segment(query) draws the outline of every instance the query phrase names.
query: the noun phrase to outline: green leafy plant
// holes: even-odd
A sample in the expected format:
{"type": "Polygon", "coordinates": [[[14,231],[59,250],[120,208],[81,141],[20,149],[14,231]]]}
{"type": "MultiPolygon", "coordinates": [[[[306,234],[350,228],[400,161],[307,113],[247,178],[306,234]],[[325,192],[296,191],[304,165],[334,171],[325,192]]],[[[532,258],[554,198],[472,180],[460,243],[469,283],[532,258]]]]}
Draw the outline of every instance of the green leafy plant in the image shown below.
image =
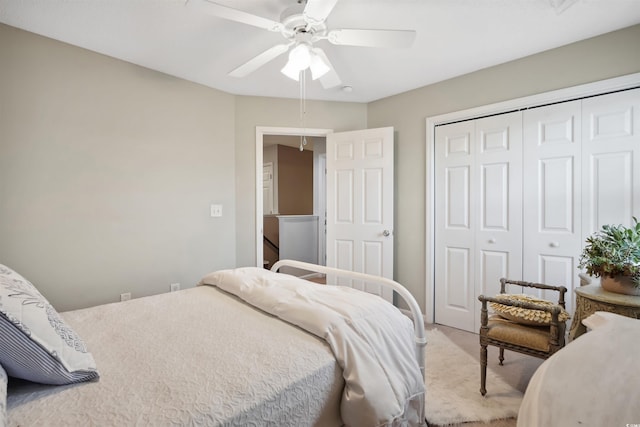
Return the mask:
{"type": "Polygon", "coordinates": [[[619,225],[604,225],[601,230],[595,233],[586,239],[586,245],[580,257],[579,268],[585,268],[588,274],[598,277],[603,276],[615,277],[620,275],[631,276],[635,286],[640,288],[640,224],[634,216],[634,224],[630,227],[619,225]]]}

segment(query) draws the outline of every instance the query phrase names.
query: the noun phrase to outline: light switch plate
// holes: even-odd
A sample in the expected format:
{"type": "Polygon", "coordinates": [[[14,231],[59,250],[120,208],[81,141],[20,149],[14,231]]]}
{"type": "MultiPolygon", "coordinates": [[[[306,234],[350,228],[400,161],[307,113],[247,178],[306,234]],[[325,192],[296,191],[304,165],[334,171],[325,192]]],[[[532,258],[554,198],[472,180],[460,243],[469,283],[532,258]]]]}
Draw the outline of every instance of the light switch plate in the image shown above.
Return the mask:
{"type": "Polygon", "coordinates": [[[210,209],[210,213],[211,217],[221,217],[222,215],[222,210],[223,206],[219,204],[211,204],[210,209]]]}

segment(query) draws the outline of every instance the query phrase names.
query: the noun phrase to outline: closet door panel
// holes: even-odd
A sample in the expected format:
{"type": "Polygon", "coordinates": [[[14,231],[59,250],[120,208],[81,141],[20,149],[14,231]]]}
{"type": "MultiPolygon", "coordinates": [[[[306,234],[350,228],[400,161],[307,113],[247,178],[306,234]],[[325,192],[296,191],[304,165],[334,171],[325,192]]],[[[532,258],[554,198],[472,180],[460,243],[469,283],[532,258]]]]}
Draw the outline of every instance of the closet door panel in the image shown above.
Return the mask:
{"type": "Polygon", "coordinates": [[[482,230],[509,231],[509,164],[507,161],[498,163],[482,165],[480,170],[482,223],[482,230]]]}
{"type": "MultiPolygon", "coordinates": [[[[472,188],[477,190],[472,193],[478,198],[478,209],[474,213],[478,218],[478,225],[475,235],[475,294],[494,295],[500,292],[499,278],[504,277],[519,279],[522,277],[522,113],[516,112],[476,120],[475,126],[477,153],[475,161],[476,166],[472,188]]],[[[480,315],[476,315],[475,331],[479,329],[480,315]]]]}
{"type": "Polygon", "coordinates": [[[607,224],[617,224],[630,225],[633,216],[640,217],[640,89],[636,89],[590,98],[583,101],[584,120],[583,125],[584,138],[583,149],[583,160],[585,195],[583,202],[583,239],[607,224]]]}
{"type": "MultiPolygon", "coordinates": [[[[567,287],[568,291],[565,296],[566,302],[566,307],[569,312],[573,313],[573,290],[578,282],[576,278],[577,274],[577,256],[573,254],[565,256],[556,254],[552,255],[539,255],[536,265],[538,269],[537,276],[537,282],[555,285],[561,285],[567,287]]],[[[540,291],[533,294],[541,298],[553,301],[557,301],[558,293],[554,291],[540,291]]]]}
{"type": "MultiPolygon", "coordinates": [[[[581,161],[581,101],[573,101],[554,105],[527,110],[523,115],[524,139],[524,159],[523,170],[524,174],[523,251],[523,279],[527,281],[566,286],[569,292],[567,295],[568,309],[572,310],[573,289],[577,284],[577,267],[581,246],[581,217],[580,213],[581,185],[580,171],[581,161]]],[[[542,298],[557,297],[552,295],[546,296],[541,291],[529,291],[542,298]]]]}
{"type": "Polygon", "coordinates": [[[589,156],[588,171],[589,169],[587,196],[589,200],[588,208],[589,228],[592,232],[598,230],[605,224],[628,224],[630,219],[633,215],[633,174],[632,170],[633,164],[633,151],[622,151],[613,153],[596,153],[589,156]]]}
{"type": "Polygon", "coordinates": [[[474,267],[474,231],[476,226],[474,193],[472,178],[474,169],[473,122],[465,122],[436,128],[436,200],[435,291],[435,318],[437,322],[465,330],[473,330],[475,318],[474,267]]]}
{"type": "Polygon", "coordinates": [[[508,270],[510,254],[504,251],[495,251],[484,250],[480,251],[479,270],[480,288],[478,295],[485,295],[492,296],[500,292],[500,285],[495,283],[495,278],[509,277],[508,270]]]}

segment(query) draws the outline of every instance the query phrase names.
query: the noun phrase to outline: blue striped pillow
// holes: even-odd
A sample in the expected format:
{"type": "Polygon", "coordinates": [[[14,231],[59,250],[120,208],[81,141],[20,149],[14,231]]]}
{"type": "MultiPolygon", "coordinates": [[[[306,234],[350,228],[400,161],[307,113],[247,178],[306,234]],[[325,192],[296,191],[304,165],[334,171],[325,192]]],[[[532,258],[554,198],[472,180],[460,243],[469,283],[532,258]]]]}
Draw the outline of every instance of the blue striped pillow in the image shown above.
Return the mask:
{"type": "Polygon", "coordinates": [[[0,264],[0,334],[3,338],[0,342],[0,363],[9,376],[45,384],[59,385],[97,379],[99,375],[93,358],[82,340],[64,321],[57,312],[32,284],[10,268],[0,264]]]}

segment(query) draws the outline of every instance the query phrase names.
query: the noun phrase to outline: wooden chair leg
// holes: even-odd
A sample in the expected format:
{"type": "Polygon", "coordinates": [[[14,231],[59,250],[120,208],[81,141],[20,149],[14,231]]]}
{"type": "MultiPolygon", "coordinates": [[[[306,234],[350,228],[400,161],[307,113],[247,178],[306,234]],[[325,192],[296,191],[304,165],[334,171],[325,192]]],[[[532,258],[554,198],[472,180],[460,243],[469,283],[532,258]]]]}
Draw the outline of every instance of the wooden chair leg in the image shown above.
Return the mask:
{"type": "Polygon", "coordinates": [[[486,382],[487,360],[487,345],[481,345],[480,361],[481,369],[481,386],[480,391],[482,396],[486,395],[486,382]]]}
{"type": "Polygon", "coordinates": [[[504,348],[502,347],[500,347],[499,352],[499,365],[503,365],[504,357],[504,348]]]}

